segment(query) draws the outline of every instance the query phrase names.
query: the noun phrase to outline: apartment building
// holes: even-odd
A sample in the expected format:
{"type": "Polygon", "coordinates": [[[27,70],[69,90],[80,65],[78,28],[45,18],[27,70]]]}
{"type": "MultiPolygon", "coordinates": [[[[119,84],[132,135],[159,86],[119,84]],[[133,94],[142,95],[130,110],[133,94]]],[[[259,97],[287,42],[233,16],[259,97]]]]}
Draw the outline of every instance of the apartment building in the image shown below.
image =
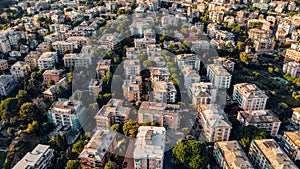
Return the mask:
{"type": "Polygon", "coordinates": [[[89,93],[93,96],[95,96],[95,97],[102,91],[102,87],[103,81],[98,79],[94,79],[92,78],[88,86],[89,93]]]}
{"type": "Polygon", "coordinates": [[[288,156],[280,147],[277,142],[273,139],[265,139],[261,140],[254,140],[251,142],[248,156],[253,165],[257,168],[268,168],[281,169],[285,168],[292,169],[298,169],[298,168],[288,156]]]}
{"type": "Polygon", "coordinates": [[[0,51],[4,53],[7,53],[11,51],[12,50],[8,39],[5,37],[0,37],[0,51]]]}
{"type": "Polygon", "coordinates": [[[53,69],[55,65],[58,61],[58,57],[56,52],[45,52],[39,57],[38,62],[38,68],[41,69],[53,69]]]}
{"type": "Polygon", "coordinates": [[[16,87],[17,83],[16,83],[14,78],[13,75],[1,75],[0,78],[0,95],[2,96],[6,96],[16,87]]]}
{"type": "Polygon", "coordinates": [[[162,103],[150,102],[142,102],[138,112],[138,122],[141,124],[147,122],[151,123],[155,122],[159,124],[160,127],[164,127],[169,130],[175,130],[179,129],[180,125],[180,117],[181,112],[180,105],[162,103]]]}
{"type": "Polygon", "coordinates": [[[156,44],[156,39],[154,38],[142,38],[140,39],[134,39],[134,44],[136,48],[142,49],[146,49],[146,46],[152,44],[154,44],[152,45],[156,44]]]}
{"type": "Polygon", "coordinates": [[[141,70],[141,64],[139,60],[125,60],[124,62],[124,66],[125,74],[126,78],[133,77],[134,77],[140,74],[141,70]]]}
{"type": "Polygon", "coordinates": [[[100,168],[105,166],[106,163],[110,158],[113,154],[114,151],[117,147],[117,136],[116,138],[117,133],[109,131],[110,130],[96,130],[96,131],[79,156],[81,167],[84,169],[100,168]]]}
{"type": "Polygon", "coordinates": [[[128,80],[124,80],[124,82],[122,86],[123,91],[123,95],[125,98],[127,100],[131,102],[134,101],[139,101],[141,100],[142,86],[142,76],[135,76],[137,77],[133,77],[128,80]]]}
{"type": "Polygon", "coordinates": [[[181,70],[184,78],[184,85],[187,90],[192,83],[196,83],[200,82],[201,77],[200,76],[193,68],[192,65],[183,65],[181,70]]]}
{"type": "Polygon", "coordinates": [[[171,74],[168,68],[166,67],[152,67],[151,69],[150,67],[151,78],[152,82],[161,81],[168,81],[168,80],[171,75],[171,74]]]}
{"type": "Polygon", "coordinates": [[[219,57],[215,59],[213,59],[214,64],[221,64],[227,71],[232,72],[234,71],[235,63],[232,61],[226,58],[219,57]]]}
{"type": "Polygon", "coordinates": [[[296,108],[293,108],[293,113],[291,119],[292,123],[294,123],[294,125],[300,126],[300,107],[296,108]]]}
{"type": "Polygon", "coordinates": [[[29,55],[28,53],[27,55],[24,60],[25,60],[25,64],[26,63],[31,67],[29,68],[33,69],[38,67],[38,60],[42,53],[38,51],[30,51],[29,55]]]}
{"type": "Polygon", "coordinates": [[[198,115],[201,125],[202,123],[204,133],[206,138],[206,141],[210,142],[221,141],[228,141],[229,138],[232,125],[228,119],[223,109],[218,105],[214,104],[209,104],[211,105],[203,105],[199,106],[198,111],[198,115]]]}
{"type": "Polygon", "coordinates": [[[245,126],[252,125],[265,130],[270,133],[271,136],[275,137],[278,133],[280,126],[281,122],[277,116],[270,110],[256,110],[252,111],[239,111],[238,114],[237,118],[243,126],[245,126]]]}
{"type": "Polygon", "coordinates": [[[256,40],[254,43],[254,48],[256,53],[260,54],[267,53],[273,53],[275,48],[276,42],[271,40],[256,40]]]}
{"type": "Polygon", "coordinates": [[[43,95],[45,99],[50,99],[48,100],[53,101],[57,99],[58,95],[57,90],[58,88],[62,89],[66,89],[68,86],[68,80],[67,82],[68,77],[63,77],[65,78],[60,79],[56,84],[51,86],[43,92],[43,95]]]}
{"type": "Polygon", "coordinates": [[[81,127],[81,122],[84,122],[86,113],[86,109],[82,104],[80,101],[61,99],[59,99],[59,100],[53,103],[50,108],[47,112],[48,121],[54,123],[55,125],[59,125],[69,127],[71,127],[73,131],[78,131],[81,127]]]}
{"type": "Polygon", "coordinates": [[[199,105],[211,104],[215,103],[217,94],[217,89],[212,83],[208,82],[201,82],[197,83],[192,83],[189,88],[188,90],[188,94],[189,96],[192,100],[192,104],[197,105],[201,104],[199,105]]]}
{"type": "Polygon", "coordinates": [[[214,86],[215,86],[219,89],[228,89],[230,87],[231,79],[232,75],[220,64],[209,64],[207,67],[207,76],[214,86]]]}
{"type": "Polygon", "coordinates": [[[226,141],[216,142],[214,145],[214,147],[213,154],[215,158],[217,163],[219,164],[220,168],[225,169],[239,169],[237,168],[244,169],[254,169],[253,165],[251,163],[246,154],[243,150],[241,145],[240,145],[238,141],[234,140],[235,141],[226,141]]]}
{"type": "Polygon", "coordinates": [[[17,62],[11,66],[11,67],[10,71],[12,75],[13,75],[16,80],[21,79],[19,78],[24,78],[29,74],[30,70],[30,66],[24,62],[20,61],[17,62]]]}
{"type": "Polygon", "coordinates": [[[42,76],[43,76],[43,83],[41,84],[48,84],[50,80],[53,80],[54,84],[57,84],[62,77],[62,70],[53,69],[51,70],[45,70],[42,76]]]}
{"type": "Polygon", "coordinates": [[[292,160],[297,161],[295,160],[300,160],[300,132],[298,131],[291,132],[287,131],[286,131],[281,138],[281,140],[280,144],[283,149],[292,160]]]}
{"type": "Polygon", "coordinates": [[[78,49],[78,43],[76,42],[59,41],[58,41],[56,41],[52,43],[53,50],[54,48],[58,53],[63,54],[66,52],[64,51],[74,52],[75,49],[78,49]]]}
{"type": "Polygon", "coordinates": [[[0,60],[0,70],[7,70],[8,68],[8,64],[7,60],[1,59],[0,60]]]}
{"type": "Polygon", "coordinates": [[[92,64],[92,61],[91,54],[86,54],[80,53],[82,54],[73,53],[71,54],[65,54],[63,58],[64,61],[64,65],[67,67],[84,67],[88,66],[92,64]]]}
{"type": "Polygon", "coordinates": [[[198,72],[200,71],[200,65],[201,61],[197,55],[193,54],[180,54],[182,55],[177,55],[176,57],[176,61],[181,71],[183,67],[183,65],[192,65],[192,68],[198,72]]]}
{"type": "Polygon", "coordinates": [[[137,59],[138,59],[138,57],[141,53],[142,50],[138,49],[140,48],[133,47],[130,47],[126,48],[126,57],[129,59],[134,59],[132,60],[137,59]]]}
{"type": "Polygon", "coordinates": [[[30,152],[29,152],[19,161],[17,163],[13,168],[14,169],[45,169],[50,168],[52,164],[51,159],[53,156],[54,150],[49,148],[51,147],[49,145],[45,145],[39,144],[30,152]]]}
{"type": "Polygon", "coordinates": [[[272,33],[272,31],[270,30],[261,29],[255,28],[253,28],[248,31],[248,36],[250,39],[261,40],[266,40],[270,38],[272,33]]]}
{"type": "Polygon", "coordinates": [[[285,57],[284,62],[285,63],[292,61],[294,61],[298,63],[300,63],[300,45],[295,44],[291,44],[291,47],[288,49],[286,49],[285,57]]]}
{"type": "Polygon", "coordinates": [[[137,138],[135,144],[133,155],[134,161],[134,169],[146,168],[147,169],[162,169],[163,167],[164,155],[166,136],[166,131],[164,127],[141,126],[140,126],[138,130],[137,138]]]}
{"type": "Polygon", "coordinates": [[[118,99],[111,99],[110,101],[99,110],[95,116],[96,121],[98,130],[99,129],[110,129],[110,127],[114,124],[124,124],[127,120],[130,113],[131,109],[127,107],[123,107],[123,101],[118,99]]]}
{"type": "Polygon", "coordinates": [[[158,102],[171,103],[175,103],[176,101],[176,96],[177,92],[175,87],[173,83],[171,82],[157,81],[153,83],[154,87],[154,100],[155,98],[158,102]]]}
{"type": "Polygon", "coordinates": [[[300,64],[294,61],[292,61],[290,62],[284,63],[283,66],[283,71],[284,73],[288,73],[292,76],[290,77],[297,78],[299,76],[300,70],[300,64]]]}
{"type": "Polygon", "coordinates": [[[264,110],[268,99],[268,96],[254,84],[246,83],[242,83],[238,84],[235,84],[234,86],[233,95],[233,99],[238,102],[240,108],[244,109],[245,110],[264,110]]]}
{"type": "Polygon", "coordinates": [[[146,46],[146,52],[149,58],[150,55],[151,56],[156,56],[161,55],[161,46],[158,44],[150,44],[146,46]]]}
{"type": "Polygon", "coordinates": [[[111,64],[111,60],[100,60],[97,64],[96,72],[97,76],[97,78],[101,79],[107,72],[110,72],[111,64]]]}

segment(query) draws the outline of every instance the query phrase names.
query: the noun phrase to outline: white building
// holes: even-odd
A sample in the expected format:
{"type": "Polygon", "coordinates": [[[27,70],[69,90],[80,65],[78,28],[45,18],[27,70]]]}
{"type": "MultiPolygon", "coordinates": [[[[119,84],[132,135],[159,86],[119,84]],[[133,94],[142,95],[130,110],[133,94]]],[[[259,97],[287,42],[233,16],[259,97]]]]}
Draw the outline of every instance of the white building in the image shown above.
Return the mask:
{"type": "Polygon", "coordinates": [[[56,41],[52,43],[52,47],[59,53],[63,54],[65,51],[74,52],[75,49],[78,49],[78,43],[74,42],[60,41],[56,41]]]}
{"type": "Polygon", "coordinates": [[[137,138],[135,144],[134,152],[133,153],[134,163],[134,167],[135,169],[140,168],[149,168],[150,165],[152,169],[162,169],[163,167],[164,155],[166,136],[166,131],[164,127],[141,126],[140,126],[138,130],[137,138]]]}
{"type": "Polygon", "coordinates": [[[17,83],[15,81],[13,76],[11,75],[1,75],[0,78],[0,95],[2,96],[6,96],[15,88],[17,83]]]}
{"type": "Polygon", "coordinates": [[[73,67],[71,66],[78,67],[84,67],[92,64],[92,59],[90,54],[86,54],[82,53],[81,54],[73,53],[71,54],[65,54],[63,58],[65,67],[73,67]]]}
{"type": "Polygon", "coordinates": [[[14,169],[45,169],[51,167],[51,159],[53,156],[53,154],[54,150],[49,148],[51,147],[48,145],[46,145],[38,144],[33,150],[32,152],[28,152],[13,168],[14,169]]]}
{"type": "Polygon", "coordinates": [[[296,125],[300,126],[300,107],[296,108],[294,108],[293,111],[292,118],[291,116],[291,121],[296,125]]]}
{"type": "Polygon", "coordinates": [[[239,107],[245,110],[264,110],[267,102],[268,96],[254,84],[245,83],[242,83],[234,85],[233,95],[233,99],[237,101],[239,105],[239,107]]]}
{"type": "Polygon", "coordinates": [[[193,54],[180,54],[182,55],[177,55],[176,60],[177,63],[179,68],[182,70],[182,66],[185,65],[192,65],[194,70],[195,69],[198,73],[200,70],[200,64],[201,62],[197,55],[193,54]]]}
{"type": "Polygon", "coordinates": [[[30,66],[24,62],[20,61],[16,62],[16,63],[12,65],[10,70],[11,74],[15,77],[15,79],[23,78],[28,75],[28,74],[30,71],[30,66]]]}
{"type": "Polygon", "coordinates": [[[139,60],[125,60],[124,63],[124,67],[126,78],[131,77],[129,76],[134,77],[140,74],[141,70],[141,64],[139,60]]]}
{"type": "Polygon", "coordinates": [[[38,61],[38,65],[39,69],[53,69],[55,65],[58,61],[58,57],[56,52],[45,52],[39,57],[38,61]]]}
{"type": "Polygon", "coordinates": [[[201,104],[211,104],[215,103],[217,94],[217,89],[212,83],[206,82],[200,82],[198,83],[192,83],[189,88],[188,90],[188,94],[192,99],[192,104],[196,105],[201,104]]]}
{"type": "Polygon", "coordinates": [[[300,70],[300,64],[296,62],[286,62],[288,63],[284,63],[283,66],[283,71],[284,73],[288,73],[292,76],[290,77],[297,78],[299,76],[300,70]]]}
{"type": "Polygon", "coordinates": [[[207,67],[207,75],[209,79],[212,83],[215,86],[219,89],[228,89],[230,87],[231,79],[232,75],[220,64],[209,64],[207,67]]]}

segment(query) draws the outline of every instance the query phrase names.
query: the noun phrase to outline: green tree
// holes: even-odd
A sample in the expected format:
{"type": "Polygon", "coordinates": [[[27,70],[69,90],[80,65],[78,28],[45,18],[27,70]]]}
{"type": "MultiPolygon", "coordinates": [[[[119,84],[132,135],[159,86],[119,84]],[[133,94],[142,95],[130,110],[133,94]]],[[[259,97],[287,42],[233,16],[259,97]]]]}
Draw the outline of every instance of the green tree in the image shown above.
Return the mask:
{"type": "Polygon", "coordinates": [[[28,134],[33,134],[37,132],[39,128],[38,122],[36,121],[31,122],[33,123],[29,123],[27,128],[26,131],[28,134]]]}
{"type": "Polygon", "coordinates": [[[66,165],[65,169],[81,169],[81,168],[80,164],[78,160],[69,160],[66,165]]]}
{"type": "Polygon", "coordinates": [[[22,117],[24,118],[37,119],[36,109],[35,105],[31,102],[29,102],[22,104],[22,105],[20,109],[20,112],[19,112],[22,117]]]}
{"type": "Polygon", "coordinates": [[[107,72],[102,78],[102,81],[107,84],[109,84],[110,80],[112,79],[113,75],[111,72],[107,72]]]}
{"type": "Polygon", "coordinates": [[[138,131],[139,126],[138,123],[132,120],[130,120],[126,122],[123,126],[123,132],[125,135],[126,136],[135,137],[138,131]]]}
{"type": "Polygon", "coordinates": [[[80,140],[78,141],[73,145],[72,150],[73,153],[77,153],[79,155],[82,151],[83,150],[85,145],[85,141],[84,140],[80,140]]]}
{"type": "Polygon", "coordinates": [[[27,91],[23,90],[19,90],[17,96],[16,97],[18,100],[18,104],[21,105],[26,102],[29,102],[30,101],[30,97],[27,91]]]}
{"type": "Polygon", "coordinates": [[[107,162],[104,168],[105,169],[118,169],[119,168],[118,165],[114,162],[111,161],[107,162]]]}
{"type": "Polygon", "coordinates": [[[111,131],[118,132],[120,132],[121,128],[120,124],[115,124],[111,126],[111,131]]]}
{"type": "Polygon", "coordinates": [[[147,60],[143,62],[143,65],[145,68],[154,67],[156,66],[156,62],[149,60],[147,60]]]}

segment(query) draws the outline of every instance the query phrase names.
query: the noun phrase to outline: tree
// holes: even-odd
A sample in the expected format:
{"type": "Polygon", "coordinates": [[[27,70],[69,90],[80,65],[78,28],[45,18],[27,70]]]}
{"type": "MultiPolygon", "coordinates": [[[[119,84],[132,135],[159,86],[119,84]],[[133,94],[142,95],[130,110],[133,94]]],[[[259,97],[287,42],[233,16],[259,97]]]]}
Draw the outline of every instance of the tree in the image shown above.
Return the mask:
{"type": "Polygon", "coordinates": [[[147,60],[143,62],[143,66],[146,68],[151,67],[155,67],[156,66],[156,62],[149,60],[147,60]]]}
{"type": "Polygon", "coordinates": [[[120,124],[115,124],[111,126],[111,131],[118,132],[120,132],[121,129],[120,124]]]}
{"type": "Polygon", "coordinates": [[[8,98],[6,99],[2,101],[1,100],[0,107],[0,116],[2,121],[6,121],[9,122],[11,118],[16,116],[18,115],[17,112],[19,112],[18,106],[15,106],[18,104],[18,100],[15,98],[8,98]]]}
{"type": "Polygon", "coordinates": [[[110,161],[107,163],[106,164],[104,168],[105,169],[118,169],[119,168],[117,164],[114,162],[110,161]]]}
{"type": "Polygon", "coordinates": [[[126,136],[135,137],[138,131],[139,126],[138,123],[132,120],[130,120],[126,122],[123,126],[123,132],[125,135],[126,136]]]}
{"type": "Polygon", "coordinates": [[[101,107],[106,104],[107,104],[107,103],[111,98],[112,97],[111,94],[107,93],[103,95],[101,94],[97,95],[96,100],[99,106],[100,107],[101,107]]]}
{"type": "Polygon", "coordinates": [[[18,100],[18,104],[20,105],[26,102],[30,101],[30,98],[27,92],[28,91],[23,90],[19,90],[17,96],[16,97],[18,100]]]}
{"type": "Polygon", "coordinates": [[[66,165],[65,169],[81,169],[81,168],[80,164],[78,160],[69,160],[66,165]]]}
{"type": "Polygon", "coordinates": [[[237,49],[241,51],[244,47],[245,43],[244,45],[244,42],[238,41],[237,44],[237,49]]]}
{"type": "Polygon", "coordinates": [[[26,131],[28,134],[32,134],[37,132],[39,128],[38,122],[36,121],[31,122],[33,123],[29,123],[27,128],[26,131]]]}
{"type": "Polygon", "coordinates": [[[244,52],[242,53],[240,53],[240,60],[246,64],[249,64],[249,62],[252,57],[251,55],[244,52]]]}
{"type": "Polygon", "coordinates": [[[20,112],[19,112],[22,117],[25,118],[29,118],[34,119],[38,118],[35,116],[37,116],[36,112],[36,108],[32,102],[28,102],[23,104],[22,105],[20,109],[20,112]]]}
{"type": "Polygon", "coordinates": [[[55,81],[53,79],[49,79],[48,82],[48,83],[50,86],[55,85],[55,81]]]}
{"type": "Polygon", "coordinates": [[[106,74],[102,77],[102,81],[107,84],[109,84],[110,80],[112,79],[113,75],[111,72],[106,72],[106,74]]]}
{"type": "Polygon", "coordinates": [[[83,150],[85,145],[85,141],[84,140],[80,140],[78,141],[73,145],[72,150],[73,153],[77,153],[79,155],[82,151],[83,150]]]}

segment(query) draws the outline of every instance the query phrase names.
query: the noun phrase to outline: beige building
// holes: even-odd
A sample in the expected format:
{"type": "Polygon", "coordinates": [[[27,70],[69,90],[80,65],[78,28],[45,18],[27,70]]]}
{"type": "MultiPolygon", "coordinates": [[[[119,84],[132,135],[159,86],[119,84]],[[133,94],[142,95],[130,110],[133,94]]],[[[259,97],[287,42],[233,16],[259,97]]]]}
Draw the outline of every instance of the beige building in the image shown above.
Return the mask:
{"type": "Polygon", "coordinates": [[[71,66],[78,67],[83,67],[88,66],[92,64],[92,59],[90,54],[84,54],[86,53],[77,54],[73,53],[71,54],[65,54],[63,58],[65,67],[73,67],[71,66]]]}
{"type": "Polygon", "coordinates": [[[285,63],[292,61],[294,61],[298,63],[300,63],[300,45],[294,44],[293,45],[292,43],[291,48],[287,49],[286,50],[284,62],[285,63]]]}
{"type": "Polygon", "coordinates": [[[198,111],[198,115],[201,125],[202,123],[204,133],[207,141],[209,142],[222,141],[228,141],[230,134],[230,133],[232,126],[226,115],[224,111],[220,106],[215,104],[210,104],[212,105],[205,105],[199,106],[198,111]]]}
{"type": "Polygon", "coordinates": [[[74,52],[75,49],[78,49],[78,43],[76,42],[59,41],[58,41],[56,41],[52,43],[52,46],[57,52],[62,54],[66,52],[64,51],[74,52]]]}
{"type": "Polygon", "coordinates": [[[150,67],[151,78],[152,82],[159,81],[168,81],[168,80],[171,75],[171,74],[168,68],[166,67],[152,67],[151,69],[150,67]]]}
{"type": "Polygon", "coordinates": [[[164,127],[167,129],[175,130],[179,129],[180,125],[180,111],[181,113],[180,105],[162,103],[150,102],[142,102],[138,112],[138,122],[141,124],[147,122],[151,123],[155,122],[159,124],[159,126],[164,127]]]}
{"type": "Polygon", "coordinates": [[[171,82],[156,81],[153,85],[154,85],[154,100],[155,98],[158,102],[171,103],[175,103],[176,101],[176,96],[177,92],[175,87],[173,83],[171,82]]]}
{"type": "Polygon", "coordinates": [[[25,63],[26,63],[31,67],[29,68],[33,69],[38,67],[38,60],[41,55],[41,52],[37,51],[31,51],[25,58],[25,63]]]}
{"type": "Polygon", "coordinates": [[[300,107],[296,108],[293,109],[293,113],[291,119],[291,120],[295,125],[299,125],[300,127],[300,107]]]}
{"type": "Polygon", "coordinates": [[[245,83],[242,83],[234,85],[233,98],[234,100],[238,102],[240,108],[244,109],[245,110],[264,110],[268,99],[268,96],[254,84],[245,83]]]}
{"type": "Polygon", "coordinates": [[[84,169],[88,169],[104,167],[106,163],[110,158],[112,156],[114,151],[117,147],[117,139],[116,137],[117,133],[109,131],[110,130],[96,130],[95,134],[92,137],[79,156],[81,167],[84,169]]]}
{"type": "Polygon", "coordinates": [[[97,76],[97,78],[101,79],[107,72],[110,72],[111,64],[111,60],[100,60],[97,64],[96,72],[97,76]]]}
{"type": "Polygon", "coordinates": [[[207,67],[207,75],[212,84],[218,88],[219,89],[228,89],[230,87],[231,79],[232,75],[220,64],[209,64],[207,67]]]}
{"type": "Polygon", "coordinates": [[[280,126],[281,122],[277,116],[270,110],[258,110],[254,111],[239,111],[238,114],[237,118],[243,126],[245,126],[252,125],[265,130],[270,133],[271,136],[276,136],[278,133],[280,126]]]}
{"type": "Polygon", "coordinates": [[[0,78],[0,95],[2,96],[6,96],[15,88],[17,84],[13,76],[11,75],[1,75],[0,78]]]}
{"type": "Polygon", "coordinates": [[[7,70],[8,68],[8,64],[7,60],[1,59],[0,60],[0,70],[7,70]]]}
{"type": "Polygon", "coordinates": [[[24,78],[29,74],[30,70],[30,66],[24,62],[20,61],[17,62],[11,66],[11,67],[10,71],[12,75],[13,75],[16,80],[22,78],[24,78]]]}
{"type": "Polygon", "coordinates": [[[289,155],[291,159],[297,161],[295,160],[300,160],[300,132],[298,131],[291,132],[285,131],[287,132],[284,132],[283,136],[282,136],[280,144],[284,151],[289,155]]]}
{"type": "Polygon", "coordinates": [[[39,69],[53,69],[55,65],[58,61],[58,57],[56,52],[45,52],[39,57],[38,61],[38,65],[39,69]]]}
{"type": "Polygon", "coordinates": [[[283,71],[284,73],[288,73],[292,76],[290,77],[297,78],[299,76],[300,70],[300,64],[294,61],[290,62],[288,62],[283,64],[283,71]]]}
{"type": "Polygon", "coordinates": [[[200,76],[197,72],[197,71],[194,70],[192,65],[183,65],[181,70],[183,74],[184,78],[184,85],[187,90],[191,84],[200,82],[201,77],[200,76]]]}
{"type": "Polygon", "coordinates": [[[257,168],[266,169],[264,168],[279,169],[298,169],[298,168],[288,156],[280,147],[276,141],[272,139],[265,139],[261,140],[255,140],[251,142],[250,146],[249,155],[248,153],[249,158],[254,166],[257,168]]]}
{"type": "Polygon", "coordinates": [[[124,80],[124,82],[122,86],[123,92],[124,98],[131,102],[132,101],[139,101],[141,100],[142,84],[142,78],[141,76],[137,76],[128,80],[124,80]]]}
{"type": "Polygon", "coordinates": [[[217,89],[212,83],[208,82],[200,82],[198,83],[192,83],[189,88],[188,90],[188,94],[192,100],[192,104],[196,105],[201,104],[199,105],[208,104],[213,104],[216,100],[217,93],[217,89]]]}
{"type": "Polygon", "coordinates": [[[134,169],[148,168],[157,169],[163,169],[164,156],[165,148],[166,135],[166,131],[164,127],[163,127],[141,126],[140,126],[138,130],[137,138],[135,144],[133,155],[134,161],[134,169]]]}
{"type": "Polygon", "coordinates": [[[248,33],[248,37],[251,39],[260,40],[264,40],[264,39],[266,40],[270,38],[271,36],[272,31],[271,30],[267,30],[255,28],[253,28],[249,30],[248,33]]]}
{"type": "Polygon", "coordinates": [[[134,76],[140,75],[141,69],[141,64],[139,60],[125,60],[124,63],[124,67],[126,78],[131,77],[129,76],[134,77],[136,77],[134,76]]]}
{"type": "Polygon", "coordinates": [[[254,169],[254,168],[243,149],[239,142],[235,140],[236,141],[226,141],[216,142],[214,145],[213,155],[214,155],[216,161],[222,169],[254,169]]]}
{"type": "Polygon", "coordinates": [[[111,99],[110,101],[99,110],[95,116],[96,121],[98,130],[99,129],[110,129],[110,127],[114,124],[124,124],[128,119],[131,109],[127,107],[124,107],[122,106],[123,102],[122,100],[116,99],[111,99]]]}

